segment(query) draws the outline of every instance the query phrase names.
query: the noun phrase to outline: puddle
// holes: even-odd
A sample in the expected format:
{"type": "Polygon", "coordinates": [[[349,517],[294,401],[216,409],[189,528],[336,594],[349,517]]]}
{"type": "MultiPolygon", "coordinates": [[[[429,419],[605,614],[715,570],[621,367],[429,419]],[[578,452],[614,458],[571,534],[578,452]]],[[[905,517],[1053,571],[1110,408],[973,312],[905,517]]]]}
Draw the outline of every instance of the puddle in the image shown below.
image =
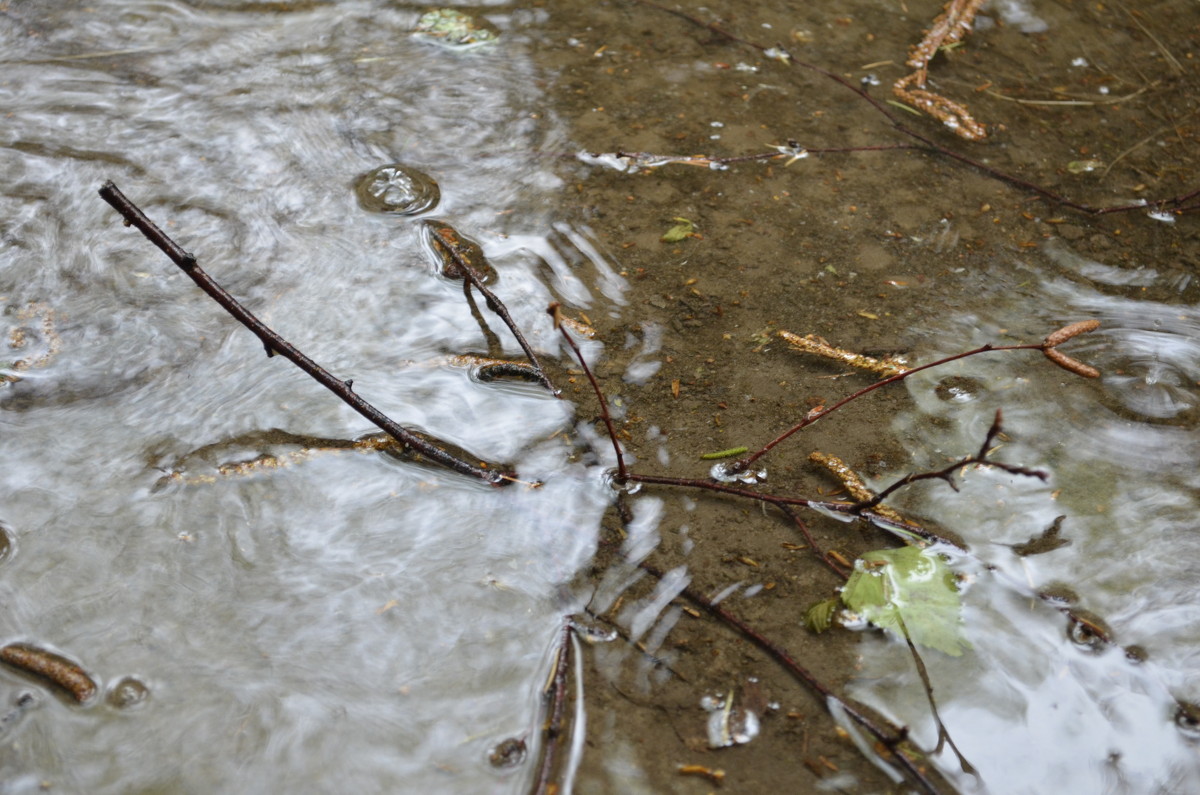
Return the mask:
{"type": "MultiPolygon", "coordinates": [[[[1191,219],[1152,208],[1092,220],[924,152],[892,152],[893,127],[845,87],[789,66],[782,49],[843,74],[880,101],[931,13],[857,2],[830,14],[749,1],[734,14],[696,9],[764,47],[739,47],[687,19],[642,5],[475,6],[458,49],[410,36],[429,8],[385,3],[191,2],[27,4],[0,14],[6,117],[0,169],[0,597],[0,645],[30,644],[78,665],[102,692],[82,705],[10,666],[0,669],[0,764],[5,792],[170,790],[327,789],[525,792],[537,784],[545,687],[566,614],[576,614],[571,714],[587,730],[564,740],[560,782],[580,792],[887,788],[844,706],[808,691],[747,639],[703,614],[692,592],[749,623],[825,681],[908,727],[924,749],[937,744],[928,704],[905,647],[873,633],[811,635],[802,618],[841,583],[811,557],[810,540],[851,560],[895,538],[808,512],[800,525],[756,504],[653,485],[611,489],[614,456],[587,385],[544,312],[551,300],[567,306],[636,472],[705,478],[807,414],[871,382],[843,365],[796,355],[776,333],[813,334],[872,357],[923,361],[986,343],[1035,342],[1064,323],[1094,317],[1103,325],[1063,347],[1104,375],[1084,381],[1031,351],[975,357],[914,377],[815,424],[729,485],[836,499],[838,486],[808,454],[837,454],[875,485],[973,453],[1002,408],[998,459],[1049,472],[1047,483],[990,469],[962,473],[958,494],[938,482],[916,485],[889,502],[963,537],[964,655],[924,655],[944,723],[984,783],[937,763],[963,792],[1198,790],[1194,715],[1178,704],[1200,702],[1193,561],[1200,356],[1191,219]],[[240,328],[95,195],[110,178],[251,310],[388,415],[483,458],[513,465],[523,483],[500,490],[353,443],[375,429],[240,328]],[[448,226],[487,255],[499,294],[564,393],[559,401],[534,382],[484,380],[473,358],[521,356],[516,340],[430,251],[431,232],[448,226]],[[1039,555],[1016,552],[1058,521],[1062,545],[1039,555]]],[[[1096,205],[1169,194],[1190,178],[1170,61],[1138,25],[1183,53],[1177,12],[1163,6],[1137,24],[1110,10],[1007,1],[931,74],[1000,134],[971,155],[1096,205]],[[1152,139],[1130,116],[1173,118],[1152,139]]],[[[936,122],[903,118],[948,147],[963,146],[936,122]]]]}

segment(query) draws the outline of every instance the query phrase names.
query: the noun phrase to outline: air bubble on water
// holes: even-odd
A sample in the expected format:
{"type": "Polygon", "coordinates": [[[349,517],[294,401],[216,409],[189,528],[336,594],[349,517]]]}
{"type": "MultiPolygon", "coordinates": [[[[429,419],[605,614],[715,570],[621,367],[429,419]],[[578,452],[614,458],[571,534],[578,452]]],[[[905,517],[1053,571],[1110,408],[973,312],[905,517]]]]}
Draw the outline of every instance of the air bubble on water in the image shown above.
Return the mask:
{"type": "Polygon", "coordinates": [[[764,468],[739,471],[732,471],[733,462],[716,463],[710,470],[710,477],[720,482],[730,483],[737,482],[748,484],[753,484],[766,481],[768,471],[764,468]]]}

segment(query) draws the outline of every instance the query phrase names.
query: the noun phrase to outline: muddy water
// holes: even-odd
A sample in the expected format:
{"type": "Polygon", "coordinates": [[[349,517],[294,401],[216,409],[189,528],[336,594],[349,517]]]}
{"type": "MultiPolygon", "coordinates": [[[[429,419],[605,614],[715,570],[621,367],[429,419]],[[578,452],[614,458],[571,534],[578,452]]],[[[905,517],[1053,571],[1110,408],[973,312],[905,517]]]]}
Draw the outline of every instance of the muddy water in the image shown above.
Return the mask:
{"type": "MultiPolygon", "coordinates": [[[[796,358],[771,336],[781,328],[919,362],[984,342],[1035,342],[1061,322],[1096,317],[1104,326],[1069,349],[1105,374],[1091,382],[1054,368],[1036,352],[972,359],[850,409],[768,460],[769,484],[812,496],[837,488],[804,461],[811,448],[840,454],[876,484],[974,452],[997,407],[1005,411],[1004,460],[1049,471],[1046,484],[983,470],[964,474],[960,492],[917,486],[896,505],[965,539],[964,632],[974,649],[961,658],[925,655],[944,721],[990,792],[1187,790],[1196,786],[1197,748],[1175,721],[1179,701],[1197,701],[1192,523],[1195,512],[1197,265],[1192,215],[1168,224],[1140,212],[1091,220],[927,154],[872,152],[708,169],[677,165],[631,173],[574,153],[738,154],[906,140],[846,88],[729,42],[685,20],[633,3],[477,7],[500,41],[459,52],[408,35],[424,8],[388,3],[114,3],[11,6],[3,12],[2,297],[8,341],[1,404],[4,642],[33,642],[76,660],[101,683],[102,695],[81,707],[15,671],[1,670],[3,791],[330,789],[526,792],[535,777],[533,761],[494,769],[488,752],[507,737],[539,742],[541,695],[563,615],[589,608],[642,646],[601,642],[586,654],[587,751],[569,763],[581,791],[706,791],[712,780],[678,771],[681,763],[721,769],[740,792],[888,786],[801,687],[741,641],[671,601],[684,585],[717,595],[832,685],[911,727],[923,748],[936,744],[927,704],[904,646],[870,634],[811,636],[798,619],[838,581],[811,561],[794,529],[758,509],[662,489],[633,495],[619,530],[601,472],[610,463],[590,397],[566,367],[543,309],[553,299],[593,321],[601,336],[587,343],[639,470],[703,476],[699,453],[764,441],[809,409],[867,383],[835,366],[796,358]],[[254,311],[392,416],[545,483],[495,490],[429,467],[317,443],[357,438],[373,429],[235,325],[94,195],[102,180],[113,179],[254,311]],[[499,274],[495,286],[538,351],[557,361],[565,401],[527,384],[479,384],[452,355],[519,351],[499,324],[487,336],[422,246],[421,218],[446,222],[481,244],[499,274]],[[438,181],[441,203],[418,217],[364,210],[355,180],[388,163],[416,169],[438,181]],[[705,707],[732,692],[761,713],[761,733],[740,747],[708,750],[705,707]],[[1108,626],[1112,644],[1073,643],[1062,596],[1108,626]],[[1061,517],[1066,547],[1022,558],[1011,550],[1061,517]],[[681,216],[697,236],[662,242],[681,216]],[[667,574],[660,583],[633,568],[643,558],[667,574]]],[[[1098,206],[1183,192],[1196,173],[1186,143],[1193,106],[1195,10],[1183,3],[1147,4],[1140,17],[1046,2],[1001,3],[938,78],[999,130],[989,144],[966,145],[927,120],[905,119],[942,144],[1098,206]]],[[[830,11],[755,3],[690,12],[833,69],[884,98],[908,46],[939,9],[863,0],[830,11]]],[[[814,517],[816,540],[851,557],[895,540],[814,517]]],[[[944,754],[935,760],[964,791],[978,787],[944,754]]]]}

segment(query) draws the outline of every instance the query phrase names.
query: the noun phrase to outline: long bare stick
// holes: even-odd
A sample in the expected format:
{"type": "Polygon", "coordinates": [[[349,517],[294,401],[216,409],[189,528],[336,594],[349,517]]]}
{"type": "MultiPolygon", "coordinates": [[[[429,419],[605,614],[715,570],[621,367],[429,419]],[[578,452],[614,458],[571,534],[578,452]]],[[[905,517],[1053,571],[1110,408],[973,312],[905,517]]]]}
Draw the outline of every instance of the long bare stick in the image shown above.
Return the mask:
{"type": "Polygon", "coordinates": [[[735,473],[744,471],[756,461],[772,449],[795,433],[825,417],[849,403],[877,389],[902,380],[916,373],[952,362],[956,360],[988,352],[1018,350],[1046,350],[1045,344],[1031,344],[999,346],[987,344],[978,348],[947,357],[913,368],[881,380],[856,391],[829,407],[812,411],[802,420],[772,440],[752,454],[729,465],[727,471],[735,473]]]}
{"type": "Polygon", "coordinates": [[[109,180],[99,190],[100,196],[122,216],[127,226],[134,226],[166,255],[207,294],[262,341],[269,356],[281,355],[336,395],[353,409],[407,447],[427,458],[457,472],[476,478],[496,487],[511,483],[515,475],[496,465],[483,463],[476,464],[458,457],[392,420],[353,391],[352,380],[342,380],[335,377],[297,349],[253,315],[200,268],[194,256],[183,249],[154,223],[109,180]]]}

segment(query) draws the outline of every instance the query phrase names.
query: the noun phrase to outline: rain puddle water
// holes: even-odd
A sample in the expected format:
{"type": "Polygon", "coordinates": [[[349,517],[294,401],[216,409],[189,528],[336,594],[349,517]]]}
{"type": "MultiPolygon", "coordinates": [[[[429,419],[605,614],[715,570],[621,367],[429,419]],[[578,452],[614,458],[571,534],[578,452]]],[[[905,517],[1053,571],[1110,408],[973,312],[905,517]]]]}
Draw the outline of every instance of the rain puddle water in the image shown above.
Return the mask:
{"type": "MultiPolygon", "coordinates": [[[[489,351],[457,283],[436,275],[416,218],[362,209],[354,184],[372,169],[400,162],[440,184],[441,203],[427,213],[480,243],[501,275],[494,285],[538,351],[554,358],[560,345],[544,309],[554,299],[602,316],[620,306],[622,286],[584,230],[553,222],[558,179],[538,153],[559,144],[559,126],[543,107],[525,33],[543,11],[507,8],[485,15],[506,42],[459,52],[411,36],[421,11],[376,3],[287,4],[127,2],[19,4],[0,15],[5,63],[0,88],[6,119],[0,147],[0,302],[6,351],[0,395],[0,514],[7,540],[0,583],[2,641],[32,643],[77,661],[99,682],[101,693],[81,709],[12,671],[0,672],[1,791],[459,791],[521,790],[528,770],[493,769],[488,751],[506,738],[536,737],[540,690],[562,615],[576,609],[562,587],[591,555],[599,518],[610,500],[595,461],[585,465],[557,433],[569,427],[573,407],[532,384],[480,384],[451,355],[489,351]],[[111,178],[253,312],[395,419],[518,469],[521,479],[545,484],[494,489],[438,469],[341,449],[305,450],[312,438],[350,440],[376,430],[237,325],[96,196],[111,178]]],[[[491,322],[505,355],[521,354],[505,328],[491,322]]],[[[407,188],[394,171],[379,190],[407,188]]]]}
{"type": "MultiPolygon", "coordinates": [[[[897,434],[911,441],[915,467],[934,467],[974,449],[1001,407],[1007,438],[995,453],[998,459],[1051,472],[1045,484],[989,469],[964,471],[957,494],[941,484],[912,490],[904,507],[943,522],[961,534],[974,553],[959,568],[967,577],[965,627],[976,652],[954,660],[931,651],[925,655],[942,718],[964,755],[977,767],[989,793],[1055,791],[1131,793],[1196,791],[1200,785],[1194,721],[1179,705],[1200,700],[1196,661],[1200,623],[1194,562],[1200,550],[1195,530],[1198,486],[1196,409],[1200,402],[1200,316],[1189,297],[1192,277],[1156,267],[1120,268],[1080,256],[1062,239],[1007,267],[967,277],[980,309],[951,316],[941,328],[930,328],[919,357],[924,361],[990,341],[1030,341],[1067,321],[1096,318],[1101,329],[1072,341],[1071,355],[1099,368],[1104,376],[1093,382],[1045,365],[1038,353],[977,357],[922,374],[907,382],[915,408],[895,418],[897,434]],[[1013,549],[1048,530],[1060,516],[1059,536],[1070,544],[1023,556],[1013,549]],[[1112,635],[1108,644],[1065,614],[1069,606],[1112,635]],[[1147,301],[1140,293],[1150,285],[1178,295],[1178,302],[1147,301]],[[1037,759],[1035,765],[1012,765],[1013,758],[1037,759]]],[[[936,744],[936,733],[918,676],[903,646],[868,640],[864,673],[851,692],[913,728],[927,748],[936,744]]],[[[957,781],[966,792],[979,789],[969,775],[957,781]]]]}
{"type": "MultiPolygon", "coordinates": [[[[621,308],[625,286],[588,230],[564,223],[557,212],[563,185],[543,153],[577,149],[544,101],[531,51],[546,10],[491,6],[481,14],[502,40],[457,52],[410,35],[424,9],[372,2],[282,3],[224,2],[37,3],[3,10],[5,131],[0,135],[0,306],[9,350],[0,374],[21,379],[0,387],[0,515],[7,544],[0,544],[1,642],[32,642],[77,660],[100,682],[101,696],[80,708],[0,668],[0,791],[270,790],[527,791],[532,767],[495,769],[488,754],[505,739],[536,740],[539,697],[562,616],[581,607],[565,586],[592,556],[600,517],[610,502],[599,461],[564,444],[573,409],[531,384],[479,384],[452,355],[490,352],[457,283],[437,276],[423,241],[422,220],[437,219],[480,243],[500,274],[496,287],[540,354],[562,356],[543,309],[553,299],[602,317],[621,308]],[[254,311],[390,415],[545,483],[494,490],[442,471],[344,449],[304,450],[315,439],[351,440],[374,429],[243,331],[95,196],[101,181],[112,178],[254,311]],[[387,165],[419,170],[439,183],[440,203],[415,217],[381,211],[354,189],[362,176],[387,165]]],[[[899,505],[955,529],[969,544],[966,632],[976,652],[955,659],[925,655],[944,722],[991,792],[1200,790],[1195,751],[1173,721],[1178,701],[1200,702],[1194,598],[1197,323],[1191,283],[1167,272],[1085,260],[1060,240],[998,274],[967,276],[973,304],[926,325],[917,360],[1000,339],[1031,342],[1062,322],[1095,316],[1103,329],[1072,342],[1071,353],[1105,371],[1095,384],[1018,355],[972,359],[907,382],[916,407],[894,420],[920,468],[974,451],[998,407],[1005,409],[1004,460],[1051,471],[1047,485],[986,470],[965,473],[961,491],[915,487],[899,505]],[[1111,630],[1115,644],[1097,644],[1069,627],[1063,584],[1111,630]],[[1013,550],[1061,517],[1067,547],[1021,558],[1013,550]],[[1181,303],[1151,303],[1139,289],[1169,285],[1181,303]]],[[[928,707],[904,647],[865,634],[863,670],[850,693],[910,726],[924,748],[935,745],[928,707]]],[[[648,650],[662,649],[682,613],[671,601],[693,576],[677,566],[642,600],[627,600],[618,619],[648,650]]],[[[635,498],[624,555],[638,561],[658,545],[665,496],[635,498]]],[[[625,381],[636,386],[655,374],[662,331],[647,324],[625,381]]],[[[611,568],[591,604],[612,607],[640,573],[631,566],[611,568]]],[[[596,720],[611,765],[637,768],[631,738],[596,720]]],[[[397,167],[372,183],[393,202],[412,185],[397,167]]],[[[597,668],[615,672],[628,649],[596,646],[597,668]]],[[[505,356],[519,353],[505,329],[491,324],[505,356]]],[[[638,685],[666,676],[645,664],[638,685]]]]}

